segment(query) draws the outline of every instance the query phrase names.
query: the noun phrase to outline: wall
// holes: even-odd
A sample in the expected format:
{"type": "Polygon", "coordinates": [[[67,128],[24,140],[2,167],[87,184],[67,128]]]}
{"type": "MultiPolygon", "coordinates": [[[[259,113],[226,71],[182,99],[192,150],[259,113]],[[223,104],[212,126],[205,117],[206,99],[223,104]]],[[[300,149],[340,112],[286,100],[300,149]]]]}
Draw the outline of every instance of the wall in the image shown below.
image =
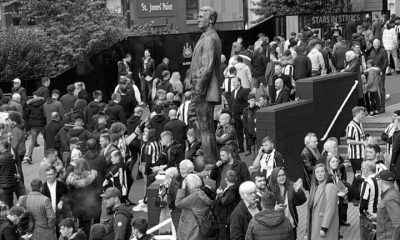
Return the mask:
{"type": "Polygon", "coordinates": [[[384,10],[383,7],[383,1],[381,0],[351,0],[352,8],[353,11],[375,11],[384,10]]]}
{"type": "MultiPolygon", "coordinates": [[[[258,111],[256,116],[257,122],[257,142],[260,147],[262,139],[266,136],[270,136],[275,139],[277,151],[281,152],[285,160],[285,168],[290,179],[294,181],[303,175],[303,164],[300,158],[300,154],[304,146],[304,137],[309,132],[316,132],[318,139],[322,138],[340,106],[354,83],[356,75],[352,73],[339,73],[341,74],[328,75],[321,77],[317,77],[300,80],[296,82],[296,88],[297,94],[301,100],[297,102],[291,102],[265,108],[258,111]]],[[[353,93],[331,131],[329,137],[334,136],[338,138],[345,135],[344,131],[348,123],[352,118],[351,110],[357,103],[357,98],[356,93],[353,93]]],[[[321,150],[323,143],[320,143],[321,150]]]]}

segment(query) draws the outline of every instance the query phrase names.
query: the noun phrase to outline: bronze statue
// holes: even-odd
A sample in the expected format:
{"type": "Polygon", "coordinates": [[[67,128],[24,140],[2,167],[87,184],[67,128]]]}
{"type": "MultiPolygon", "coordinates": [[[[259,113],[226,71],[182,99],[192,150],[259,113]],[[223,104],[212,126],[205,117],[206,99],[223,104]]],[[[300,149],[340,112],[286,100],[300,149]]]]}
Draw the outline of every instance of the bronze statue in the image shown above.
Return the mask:
{"type": "Polygon", "coordinates": [[[200,138],[202,144],[201,148],[204,150],[206,163],[215,163],[217,159],[217,152],[215,136],[214,119],[214,105],[221,103],[221,93],[219,85],[220,81],[220,57],[222,53],[221,42],[219,36],[214,28],[217,18],[217,12],[212,8],[208,6],[200,8],[197,22],[199,28],[203,32],[194,49],[192,59],[190,70],[193,87],[192,103],[196,116],[196,120],[195,129],[197,134],[200,138]]]}

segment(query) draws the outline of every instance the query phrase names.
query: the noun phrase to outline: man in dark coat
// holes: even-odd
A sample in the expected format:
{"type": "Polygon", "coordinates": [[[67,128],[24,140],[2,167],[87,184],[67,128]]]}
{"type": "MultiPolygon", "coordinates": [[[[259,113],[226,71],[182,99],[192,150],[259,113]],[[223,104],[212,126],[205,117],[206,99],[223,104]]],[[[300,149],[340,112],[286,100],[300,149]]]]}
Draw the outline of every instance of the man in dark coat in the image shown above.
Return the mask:
{"type": "Polygon", "coordinates": [[[255,127],[256,129],[256,113],[259,108],[256,104],[256,97],[253,93],[248,95],[248,100],[249,106],[244,109],[243,114],[243,123],[244,131],[246,138],[246,145],[247,151],[245,155],[247,156],[251,154],[252,147],[255,146],[256,136],[255,127]]]}
{"type": "Polygon", "coordinates": [[[332,63],[336,70],[337,71],[339,72],[345,68],[345,55],[348,50],[349,50],[348,45],[346,40],[342,40],[333,54],[332,61],[332,63]]]}
{"type": "Polygon", "coordinates": [[[148,126],[150,128],[154,128],[156,131],[156,135],[158,139],[161,133],[164,129],[164,127],[168,120],[167,119],[163,113],[163,106],[159,105],[156,105],[155,108],[156,115],[151,118],[150,118],[148,126]]]}
{"type": "Polygon", "coordinates": [[[312,68],[311,61],[305,54],[307,50],[304,46],[299,46],[296,51],[297,53],[295,60],[294,58],[293,71],[293,76],[294,80],[297,80],[305,78],[311,77],[312,68]]]}
{"type": "Polygon", "coordinates": [[[86,151],[86,141],[89,139],[99,139],[99,135],[93,133],[84,128],[84,123],[82,119],[79,118],[75,120],[75,122],[74,127],[69,130],[68,135],[68,139],[70,139],[74,137],[78,138],[80,142],[80,150],[82,153],[83,155],[86,151]]]}
{"type": "Polygon", "coordinates": [[[268,60],[265,54],[263,51],[262,47],[259,47],[255,49],[253,60],[253,67],[252,71],[253,81],[253,89],[254,87],[258,88],[260,84],[261,83],[265,82],[264,77],[265,79],[265,73],[268,62],[268,60]]]}
{"type": "Polygon", "coordinates": [[[133,99],[128,95],[127,94],[127,84],[126,86],[125,84],[120,86],[119,90],[121,98],[121,100],[119,103],[122,107],[126,117],[130,117],[133,112],[136,105],[135,104],[135,100],[133,99]]]}
{"type": "Polygon", "coordinates": [[[63,125],[60,121],[60,116],[57,112],[53,112],[51,115],[51,120],[45,127],[44,134],[45,146],[45,150],[52,148],[56,149],[55,138],[55,137],[59,132],[63,125]]]}
{"type": "Polygon", "coordinates": [[[277,91],[275,81],[280,78],[281,79],[282,79],[284,86],[286,86],[288,88],[289,92],[290,93],[293,88],[292,82],[290,77],[282,73],[282,67],[280,64],[276,64],[274,70],[274,75],[272,78],[273,82],[273,86],[270,89],[274,90],[271,93],[271,103],[275,103],[276,98],[277,100],[277,94],[276,96],[277,91]]]}
{"type": "Polygon", "coordinates": [[[16,172],[16,167],[14,157],[11,153],[8,141],[5,139],[0,140],[0,200],[10,207],[14,206],[13,205],[13,193],[17,183],[17,180],[15,176],[16,172]]]}
{"type": "Polygon", "coordinates": [[[100,112],[101,108],[100,101],[101,103],[102,97],[102,92],[98,90],[97,90],[93,92],[93,101],[88,104],[85,110],[85,116],[86,120],[85,122],[88,129],[92,129],[92,117],[100,112]]]}
{"type": "Polygon", "coordinates": [[[105,114],[109,116],[111,121],[111,123],[118,122],[116,121],[126,124],[126,116],[124,111],[121,105],[119,105],[120,101],[121,101],[121,97],[119,93],[113,93],[111,97],[111,100],[107,106],[105,112],[105,114]]]}
{"type": "Polygon", "coordinates": [[[381,76],[379,86],[380,100],[380,108],[379,113],[384,113],[385,111],[385,101],[386,97],[385,84],[386,69],[388,66],[388,59],[387,52],[381,44],[380,40],[376,39],[373,42],[373,49],[370,54],[369,58],[374,60],[374,62],[376,65],[376,67],[379,67],[381,71],[381,76]]]}
{"type": "Polygon", "coordinates": [[[15,78],[12,82],[13,82],[12,94],[17,93],[19,93],[21,97],[21,99],[20,103],[24,109],[26,107],[27,97],[26,91],[25,88],[21,87],[21,80],[19,78],[15,78]]]}
{"type": "Polygon", "coordinates": [[[8,213],[7,216],[3,217],[0,218],[0,236],[2,236],[0,240],[19,240],[20,238],[18,231],[17,230],[19,222],[20,224],[21,219],[24,215],[25,210],[21,207],[15,206],[10,209],[9,215],[8,213]]]}
{"type": "Polygon", "coordinates": [[[261,207],[257,203],[258,198],[256,194],[257,189],[255,183],[251,181],[246,181],[240,185],[239,189],[239,193],[242,199],[235,208],[231,214],[230,219],[230,240],[244,240],[249,223],[253,217],[255,215],[261,211],[261,207]]]}
{"type": "Polygon", "coordinates": [[[393,143],[392,148],[392,155],[390,165],[390,169],[394,174],[396,178],[397,183],[400,187],[400,117],[395,118],[396,130],[393,135],[392,139],[393,143]]]}
{"type": "Polygon", "coordinates": [[[71,84],[67,86],[67,94],[63,95],[60,99],[60,101],[65,111],[65,112],[69,112],[73,109],[75,102],[77,99],[77,98],[74,94],[75,88],[74,84],[71,84]]]}
{"type": "Polygon", "coordinates": [[[64,116],[65,111],[61,104],[58,100],[60,93],[60,91],[56,89],[52,91],[52,93],[51,97],[48,98],[44,104],[43,107],[45,114],[46,119],[46,123],[48,123],[50,122],[52,118],[51,116],[53,112],[55,112],[59,113],[59,116],[64,116]]]}
{"type": "Polygon", "coordinates": [[[130,117],[127,121],[127,133],[130,134],[134,133],[137,127],[140,126],[141,122],[142,122],[141,118],[143,113],[143,108],[141,107],[135,107],[133,114],[130,117]]]}
{"type": "Polygon", "coordinates": [[[185,146],[185,144],[187,128],[186,124],[182,121],[178,119],[177,118],[177,114],[176,110],[172,109],[171,108],[168,115],[170,120],[166,123],[164,127],[164,131],[170,131],[173,135],[174,139],[179,142],[182,146],[185,146]]]}
{"type": "Polygon", "coordinates": [[[247,98],[249,91],[249,90],[242,87],[241,88],[241,84],[240,79],[236,78],[235,78],[231,80],[234,88],[232,92],[232,109],[231,109],[233,116],[235,124],[235,127],[237,135],[239,150],[238,148],[239,153],[244,152],[244,148],[243,143],[244,145],[243,128],[242,119],[243,111],[247,106],[248,105],[247,98]]]}
{"type": "Polygon", "coordinates": [[[131,54],[127,53],[124,58],[120,61],[118,63],[118,80],[119,80],[121,76],[131,76],[132,74],[131,70],[130,72],[130,67],[129,65],[131,61],[132,57],[131,54]]]}
{"type": "Polygon", "coordinates": [[[168,131],[165,131],[160,134],[161,139],[161,143],[164,148],[160,155],[158,160],[156,161],[163,165],[167,165],[163,168],[166,169],[172,167],[177,167],[178,169],[179,164],[184,158],[185,153],[185,148],[178,142],[174,140],[172,133],[168,131]]]}
{"type": "Polygon", "coordinates": [[[165,57],[164,57],[162,61],[162,63],[158,64],[155,71],[155,79],[162,79],[162,72],[164,72],[166,70],[170,71],[169,70],[169,59],[165,57]]]}
{"type": "Polygon", "coordinates": [[[289,95],[289,91],[288,87],[284,85],[283,80],[280,78],[279,78],[275,80],[276,98],[274,103],[275,105],[287,102],[291,101],[290,100],[289,95]]]}
{"type": "Polygon", "coordinates": [[[50,94],[50,92],[48,88],[50,85],[50,78],[46,77],[43,77],[41,80],[41,84],[42,84],[36,91],[39,97],[43,97],[45,101],[47,98],[49,98],[50,94]]]}

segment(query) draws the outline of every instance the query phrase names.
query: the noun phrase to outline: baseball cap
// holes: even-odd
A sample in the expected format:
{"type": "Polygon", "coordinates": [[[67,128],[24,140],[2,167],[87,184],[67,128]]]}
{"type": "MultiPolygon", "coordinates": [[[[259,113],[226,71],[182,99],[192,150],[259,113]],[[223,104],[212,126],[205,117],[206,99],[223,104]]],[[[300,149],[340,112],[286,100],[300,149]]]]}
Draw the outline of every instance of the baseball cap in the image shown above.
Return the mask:
{"type": "Polygon", "coordinates": [[[13,82],[16,83],[14,82],[21,83],[21,80],[18,78],[16,78],[11,81],[13,82]]]}
{"type": "Polygon", "coordinates": [[[387,170],[382,170],[378,175],[379,178],[386,181],[393,181],[395,180],[395,176],[394,175],[391,171],[387,170]]]}
{"type": "Polygon", "coordinates": [[[108,187],[104,193],[100,195],[102,198],[106,198],[107,200],[107,198],[116,197],[120,198],[121,197],[121,193],[118,188],[113,187],[109,187],[109,189],[108,187]]]}

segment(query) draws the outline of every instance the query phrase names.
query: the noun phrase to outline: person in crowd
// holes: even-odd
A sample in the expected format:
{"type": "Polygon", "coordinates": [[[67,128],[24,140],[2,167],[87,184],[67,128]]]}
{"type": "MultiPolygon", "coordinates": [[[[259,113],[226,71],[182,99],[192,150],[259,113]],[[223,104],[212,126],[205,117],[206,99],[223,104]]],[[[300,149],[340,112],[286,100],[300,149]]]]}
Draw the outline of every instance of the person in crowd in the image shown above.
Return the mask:
{"type": "Polygon", "coordinates": [[[276,209],[276,205],[278,198],[274,192],[266,192],[261,198],[263,210],[256,214],[254,216],[250,221],[246,233],[246,240],[269,239],[273,240],[278,239],[284,240],[287,239],[293,239],[293,226],[289,219],[281,209],[276,209]]]}
{"type": "Polygon", "coordinates": [[[106,239],[115,239],[126,240],[130,239],[132,233],[132,229],[130,225],[132,219],[132,215],[131,211],[127,209],[128,208],[121,203],[121,193],[116,187],[111,187],[106,189],[104,193],[100,195],[104,202],[106,211],[109,218],[105,223],[107,231],[106,239]]]}
{"type": "Polygon", "coordinates": [[[329,177],[325,164],[318,164],[314,167],[308,206],[307,231],[308,239],[339,239],[339,224],[338,199],[338,189],[329,177]]]}
{"type": "Polygon", "coordinates": [[[173,138],[183,146],[185,146],[186,140],[187,125],[182,121],[177,118],[177,112],[175,109],[171,109],[168,114],[169,120],[165,125],[164,127],[164,131],[168,131],[172,133],[173,134],[173,138]]]}
{"type": "Polygon", "coordinates": [[[252,77],[253,75],[252,84],[252,90],[254,93],[254,90],[258,89],[260,85],[260,83],[264,82],[264,78],[265,72],[267,66],[268,60],[266,56],[263,52],[261,45],[259,47],[255,47],[253,63],[252,77]]]}
{"type": "MultiPolygon", "coordinates": [[[[394,70],[398,73],[400,73],[400,69],[398,57],[398,34],[396,31],[394,21],[389,21],[382,33],[382,40],[383,46],[387,52],[388,57],[388,61],[390,61],[390,57],[392,57],[394,62],[395,68],[394,70]]],[[[390,67],[389,66],[386,70],[386,74],[389,75],[391,71],[390,67]]]]}
{"type": "Polygon", "coordinates": [[[202,222],[208,209],[211,205],[212,201],[200,188],[202,185],[202,181],[200,177],[194,174],[188,174],[182,182],[182,187],[177,190],[175,201],[175,206],[182,209],[179,225],[177,232],[177,238],[191,240],[204,238],[203,237],[200,232],[200,225],[202,222]]]}
{"type": "Polygon", "coordinates": [[[253,67],[254,47],[253,45],[248,45],[248,47],[242,51],[240,52],[238,57],[242,57],[243,61],[243,63],[247,65],[250,69],[251,71],[253,67]]]}
{"type": "Polygon", "coordinates": [[[122,154],[120,150],[116,150],[111,153],[111,159],[112,165],[110,169],[105,176],[105,179],[103,183],[103,188],[106,189],[110,187],[116,187],[121,193],[121,202],[124,203],[128,200],[128,192],[129,190],[127,184],[127,170],[125,164],[123,160],[122,154]]]}
{"type": "Polygon", "coordinates": [[[179,72],[173,72],[171,77],[169,81],[171,84],[173,89],[174,97],[175,98],[180,100],[182,98],[180,97],[183,92],[183,85],[181,81],[181,76],[179,72]]]}
{"type": "Polygon", "coordinates": [[[15,165],[14,157],[10,150],[10,145],[7,139],[2,138],[0,141],[0,197],[0,201],[4,202],[10,209],[13,205],[13,194],[17,184],[18,179],[17,178],[17,169],[15,165]]]}
{"type": "Polygon", "coordinates": [[[107,230],[104,224],[98,223],[92,225],[90,231],[90,235],[88,239],[89,240],[105,240],[107,235],[107,230]]]}
{"type": "Polygon", "coordinates": [[[62,105],[58,100],[58,99],[60,95],[60,91],[56,89],[52,91],[51,98],[48,98],[46,102],[44,103],[43,108],[44,113],[45,111],[46,123],[50,123],[51,121],[51,115],[53,112],[57,112],[60,116],[64,116],[65,111],[64,110],[62,105]]]}
{"type": "MultiPolygon", "coordinates": [[[[220,115],[219,122],[216,132],[216,138],[217,148],[219,149],[224,146],[230,146],[233,148],[231,149],[237,149],[238,145],[237,142],[237,133],[234,126],[231,123],[231,116],[227,113],[223,113],[220,115]]],[[[235,155],[239,156],[236,153],[237,150],[235,150],[235,155]]]]}
{"type": "Polygon", "coordinates": [[[11,133],[12,137],[11,142],[11,148],[13,151],[14,156],[15,154],[15,162],[19,176],[19,180],[23,185],[24,183],[24,174],[22,170],[22,164],[26,151],[25,141],[26,141],[25,133],[25,128],[22,121],[22,117],[18,112],[12,111],[11,113],[10,111],[8,118],[11,129],[11,133]]]}
{"type": "Polygon", "coordinates": [[[157,136],[160,136],[161,132],[164,131],[165,124],[166,124],[168,120],[164,114],[163,113],[163,106],[159,105],[156,104],[155,108],[155,112],[157,114],[151,117],[147,126],[150,129],[155,129],[156,131],[157,136]]]}
{"type": "Polygon", "coordinates": [[[67,86],[67,93],[60,98],[60,101],[62,105],[65,112],[69,112],[73,109],[75,102],[77,99],[78,98],[74,95],[75,89],[75,85],[73,84],[71,84],[67,86]]]}
{"type": "Polygon", "coordinates": [[[69,130],[68,135],[68,137],[69,139],[74,137],[78,138],[81,144],[80,146],[80,150],[84,153],[86,152],[86,148],[85,144],[88,139],[98,139],[98,135],[95,135],[85,128],[83,119],[79,118],[77,118],[73,127],[69,130]]]}
{"type": "Polygon", "coordinates": [[[340,226],[345,226],[347,227],[351,225],[347,222],[348,197],[347,195],[348,193],[348,186],[350,186],[351,185],[346,182],[347,178],[345,175],[347,173],[342,173],[340,170],[339,165],[339,161],[338,157],[337,157],[331,153],[328,153],[326,160],[326,166],[328,173],[328,175],[332,180],[338,189],[339,205],[338,204],[339,218],[340,226]]]}
{"type": "Polygon", "coordinates": [[[64,173],[64,166],[61,160],[59,158],[58,160],[57,151],[54,149],[50,148],[45,151],[45,155],[40,164],[39,171],[39,177],[41,180],[45,180],[46,178],[46,169],[51,166],[54,166],[56,169],[56,173],[57,177],[61,177],[64,173]]]}
{"type": "Polygon", "coordinates": [[[159,90],[163,90],[167,93],[173,93],[173,86],[170,82],[171,73],[167,70],[166,70],[162,72],[162,77],[158,83],[157,81],[156,89],[159,90]]]}
{"type": "Polygon", "coordinates": [[[234,90],[233,79],[236,78],[237,78],[237,71],[235,67],[233,66],[229,68],[229,75],[224,79],[224,83],[222,87],[225,99],[226,99],[228,106],[229,109],[232,109],[232,91],[234,90]]]}
{"type": "MultiPolygon", "coordinates": [[[[167,195],[168,189],[174,176],[178,175],[178,169],[174,167],[170,167],[172,168],[168,168],[165,172],[165,177],[164,182],[160,184],[159,189],[158,195],[159,201],[156,205],[161,208],[159,221],[160,223],[170,218],[171,218],[171,212],[167,203],[168,203],[168,197],[167,195]]],[[[165,226],[160,229],[159,230],[159,234],[167,234],[171,233],[172,230],[170,226],[165,226]]]]}
{"type": "Polygon", "coordinates": [[[305,181],[304,188],[309,191],[312,177],[313,169],[317,162],[317,161],[320,157],[320,153],[318,149],[318,139],[315,133],[308,133],[304,139],[305,147],[301,153],[301,158],[303,162],[304,166],[304,177],[305,181]]]}
{"type": "Polygon", "coordinates": [[[220,187],[225,190],[226,186],[226,182],[224,180],[226,176],[228,170],[232,170],[235,171],[237,178],[236,183],[238,187],[242,182],[250,180],[250,174],[248,169],[246,163],[240,160],[241,159],[236,159],[234,154],[233,149],[228,146],[225,146],[220,149],[220,160],[218,161],[210,172],[210,178],[216,181],[216,188],[220,187]]]}
{"type": "Polygon", "coordinates": [[[243,126],[242,119],[243,111],[247,106],[248,103],[247,98],[249,91],[248,89],[241,86],[241,82],[239,78],[236,78],[232,80],[234,88],[232,91],[232,109],[231,109],[234,121],[235,121],[235,128],[237,135],[237,140],[239,149],[239,153],[244,152],[244,147],[243,126]]]}
{"type": "Polygon", "coordinates": [[[393,135],[396,130],[397,123],[395,121],[398,116],[400,116],[400,110],[395,110],[393,113],[392,117],[392,121],[381,134],[381,139],[386,142],[386,149],[385,153],[391,156],[392,152],[392,139],[393,135]]]}
{"type": "Polygon", "coordinates": [[[363,72],[367,74],[367,80],[365,84],[364,83],[364,88],[366,92],[364,96],[366,103],[367,112],[372,116],[377,115],[379,114],[380,104],[379,90],[380,74],[380,70],[375,64],[373,59],[369,59],[367,62],[367,66],[368,68],[363,72]]]}
{"type": "Polygon", "coordinates": [[[393,173],[387,170],[382,170],[377,176],[379,189],[381,193],[381,199],[377,207],[377,212],[376,216],[372,214],[371,218],[376,220],[376,233],[377,239],[381,240],[385,239],[396,239],[400,237],[400,193],[396,189],[394,185],[395,177],[393,173]]]}
{"type": "Polygon", "coordinates": [[[266,136],[262,141],[262,145],[259,150],[259,151],[253,163],[253,167],[254,171],[264,172],[266,176],[267,180],[271,174],[273,169],[276,167],[283,167],[284,161],[282,154],[280,152],[276,151],[274,142],[272,138],[268,136],[266,136]]]}
{"type": "Polygon", "coordinates": [[[283,103],[291,101],[290,100],[290,91],[286,85],[284,85],[283,79],[279,78],[278,77],[275,81],[275,87],[276,91],[275,95],[276,97],[274,103],[275,105],[283,103]]]}
{"type": "Polygon", "coordinates": [[[274,104],[277,98],[277,94],[276,81],[277,79],[281,79],[283,82],[282,88],[284,86],[286,86],[287,87],[289,91],[287,92],[290,94],[294,88],[295,86],[294,81],[292,81],[291,76],[286,75],[283,70],[283,68],[281,64],[276,64],[275,67],[274,72],[274,76],[272,77],[274,84],[275,85],[273,87],[274,91],[271,96],[271,102],[274,104]],[[273,100],[272,98],[273,96],[273,100]]]}
{"type": "Polygon", "coordinates": [[[163,58],[161,63],[157,65],[155,72],[154,78],[157,79],[161,79],[162,77],[162,72],[166,70],[170,71],[169,66],[169,62],[170,62],[169,58],[165,57],[163,58]]]}
{"type": "Polygon", "coordinates": [[[243,38],[239,36],[236,41],[232,43],[232,45],[230,57],[232,57],[239,54],[243,49],[243,44],[242,46],[243,38]]]}
{"type": "Polygon", "coordinates": [[[99,90],[95,90],[92,95],[93,97],[93,101],[88,104],[85,111],[85,117],[86,121],[85,122],[88,129],[92,129],[93,128],[92,124],[93,116],[94,116],[99,113],[101,109],[101,105],[102,97],[103,96],[102,91],[99,90]]]}
{"type": "Polygon", "coordinates": [[[381,149],[379,145],[377,144],[368,144],[365,148],[365,161],[371,161],[375,163],[376,165],[376,174],[378,174],[383,170],[387,170],[387,168],[383,160],[379,159],[378,158],[381,152],[381,149]]]}
{"type": "Polygon", "coordinates": [[[347,65],[346,65],[345,69],[342,70],[342,72],[353,72],[357,74],[358,85],[357,86],[358,105],[361,106],[365,106],[364,97],[363,88],[361,80],[360,63],[356,56],[355,52],[351,50],[350,50],[346,52],[345,57],[347,65]]]}
{"type": "Polygon", "coordinates": [[[248,96],[248,107],[246,107],[243,111],[243,123],[244,133],[246,137],[246,147],[247,151],[244,156],[248,156],[251,155],[253,146],[255,149],[256,133],[256,113],[259,108],[256,104],[256,98],[255,94],[251,93],[248,96]]]}
{"type": "Polygon", "coordinates": [[[179,107],[177,111],[177,115],[179,120],[183,121],[187,126],[191,126],[189,124],[189,116],[188,118],[189,107],[191,103],[191,98],[192,94],[191,91],[186,91],[184,94],[184,99],[182,103],[179,107]]]}
{"type": "Polygon", "coordinates": [[[400,187],[400,117],[396,117],[395,121],[396,127],[396,128],[393,134],[392,141],[393,142],[392,149],[392,154],[390,164],[390,169],[393,173],[396,179],[398,187],[399,185],[400,187]]]}
{"type": "Polygon", "coordinates": [[[379,192],[380,194],[378,183],[376,177],[376,165],[371,161],[366,161],[361,165],[363,166],[362,171],[362,177],[363,181],[361,185],[361,192],[360,194],[361,198],[359,210],[360,212],[360,233],[361,239],[366,239],[374,231],[371,227],[371,221],[368,217],[372,214],[376,215],[377,211],[377,207],[379,202],[379,192]]]}
{"type": "Polygon", "coordinates": [[[58,112],[54,112],[52,113],[51,114],[51,121],[46,124],[44,131],[44,135],[43,137],[45,141],[45,150],[52,148],[56,148],[55,138],[58,133],[59,133],[63,126],[63,125],[60,121],[60,116],[58,112]]]}
{"type": "Polygon", "coordinates": [[[13,207],[12,207],[7,215],[0,218],[0,225],[2,229],[0,240],[19,240],[20,236],[17,229],[20,222],[23,217],[25,212],[23,208],[21,207],[15,206],[13,207]]]}
{"type": "Polygon", "coordinates": [[[326,68],[324,59],[322,53],[320,52],[321,46],[321,42],[320,44],[319,40],[312,40],[311,42],[310,40],[309,46],[312,48],[310,52],[309,52],[307,56],[311,60],[312,68],[312,76],[326,75],[326,68]]]}
{"type": "Polygon", "coordinates": [[[29,145],[28,150],[23,160],[32,165],[32,156],[33,150],[37,142],[37,137],[41,132],[43,137],[44,127],[46,123],[45,117],[43,109],[43,105],[45,101],[43,97],[41,97],[40,92],[36,91],[33,94],[33,98],[27,102],[27,107],[26,111],[24,115],[25,117],[25,121],[30,129],[31,135],[31,141],[29,145]]]}
{"type": "Polygon", "coordinates": [[[348,147],[348,154],[352,167],[354,175],[358,170],[361,170],[361,163],[364,156],[365,144],[365,136],[364,129],[362,125],[361,121],[364,115],[364,107],[357,106],[352,109],[353,118],[349,123],[346,128],[346,135],[348,147]]]}
{"type": "Polygon", "coordinates": [[[82,228],[86,235],[88,236],[90,232],[90,228],[92,219],[99,216],[98,211],[101,211],[101,209],[98,205],[96,190],[95,184],[97,183],[95,180],[97,176],[97,171],[91,170],[89,164],[83,159],[79,159],[72,162],[75,166],[73,170],[67,175],[66,182],[69,192],[67,196],[67,202],[71,208],[72,214],[75,218],[79,219],[79,227],[82,228]]]}
{"type": "MultiPolygon", "coordinates": [[[[273,103],[275,99],[275,67],[276,65],[280,65],[280,63],[278,59],[278,55],[276,51],[272,51],[269,53],[269,57],[270,61],[267,65],[265,73],[265,82],[263,82],[263,83],[264,92],[268,92],[267,93],[270,98],[272,104],[273,103]]],[[[281,74],[281,69],[280,72],[281,74]]]]}
{"type": "Polygon", "coordinates": [[[376,14],[374,16],[374,20],[372,24],[372,29],[371,29],[373,34],[373,38],[376,39],[381,39],[382,35],[381,37],[382,31],[382,25],[380,21],[379,16],[380,15],[376,14]]]}
{"type": "Polygon", "coordinates": [[[305,54],[306,52],[306,48],[301,46],[296,49],[296,54],[297,52],[296,58],[294,58],[293,67],[293,78],[295,81],[301,79],[311,77],[312,70],[311,61],[305,54]]]}
{"type": "Polygon", "coordinates": [[[149,101],[150,93],[152,86],[153,81],[155,72],[155,65],[154,60],[151,56],[150,50],[146,49],[144,52],[144,56],[141,60],[140,68],[139,69],[139,76],[141,80],[141,92],[143,95],[143,99],[144,103],[149,101]],[[148,89],[148,93],[147,95],[147,91],[148,89]]]}
{"type": "Polygon", "coordinates": [[[225,177],[226,184],[226,188],[218,188],[216,192],[217,194],[214,205],[215,207],[215,213],[218,219],[220,230],[219,229],[218,239],[229,239],[230,234],[230,230],[229,226],[230,222],[230,216],[232,212],[240,200],[240,197],[238,189],[238,185],[236,184],[237,176],[236,172],[232,170],[228,170],[226,174],[226,179],[225,177]]]}
{"type": "Polygon", "coordinates": [[[121,85],[119,89],[119,93],[121,98],[121,100],[118,104],[122,106],[123,111],[126,117],[130,117],[133,112],[135,107],[137,104],[134,98],[133,100],[128,94],[127,96],[127,85],[123,84],[124,85],[121,85]]]}
{"type": "Polygon", "coordinates": [[[82,230],[78,229],[76,229],[74,220],[71,218],[66,218],[61,221],[59,225],[60,230],[60,234],[63,239],[74,240],[85,240],[87,239],[85,234],[82,230]]]}
{"type": "Polygon", "coordinates": [[[249,223],[254,216],[261,211],[261,206],[257,202],[258,198],[256,194],[257,190],[254,182],[250,181],[247,181],[240,184],[239,193],[241,197],[241,201],[237,204],[235,208],[232,212],[230,218],[230,240],[244,240],[245,238],[249,223]]]}
{"type": "Polygon", "coordinates": [[[187,141],[185,155],[185,159],[190,159],[188,160],[194,161],[198,150],[199,150],[201,146],[201,142],[197,139],[194,129],[189,129],[186,134],[187,137],[187,141]]]}
{"type": "Polygon", "coordinates": [[[18,93],[19,94],[21,99],[20,103],[24,109],[26,106],[27,98],[26,89],[21,86],[21,80],[18,78],[16,78],[12,80],[13,86],[11,90],[12,94],[18,93]]]}
{"type": "Polygon", "coordinates": [[[332,59],[332,63],[334,67],[335,72],[339,72],[345,68],[345,55],[348,50],[349,50],[347,41],[345,40],[339,41],[337,47],[333,53],[332,59]]]}
{"type": "MultiPolygon", "coordinates": [[[[275,210],[279,210],[282,211],[291,224],[292,229],[292,233],[293,239],[297,239],[297,227],[299,223],[299,219],[297,209],[297,207],[305,203],[307,200],[305,193],[303,189],[303,183],[301,177],[294,183],[289,181],[283,168],[278,167],[273,169],[272,173],[271,173],[268,185],[268,191],[273,192],[276,198],[276,203],[275,210]]],[[[263,197],[261,197],[261,201],[263,201],[263,197]]]]}
{"type": "Polygon", "coordinates": [[[126,116],[122,106],[118,104],[121,102],[121,95],[118,93],[113,93],[111,97],[111,100],[107,106],[105,112],[105,114],[109,116],[110,118],[111,123],[119,121],[125,124],[126,122],[126,116]]]}
{"type": "Polygon", "coordinates": [[[119,80],[121,76],[131,76],[132,74],[132,72],[130,70],[130,65],[132,57],[131,54],[127,53],[124,58],[120,61],[118,63],[118,78],[119,80]]]}
{"type": "Polygon", "coordinates": [[[18,201],[17,205],[22,207],[26,210],[31,212],[35,221],[32,234],[32,240],[55,240],[56,238],[55,226],[56,222],[56,217],[51,203],[51,199],[43,195],[41,192],[43,184],[39,179],[33,179],[31,182],[31,187],[32,191],[27,195],[21,196],[18,201]]]}
{"type": "Polygon", "coordinates": [[[12,93],[12,97],[11,100],[8,105],[9,105],[10,108],[13,109],[21,114],[22,117],[23,115],[23,106],[21,104],[21,97],[19,93],[14,93],[13,95],[12,93]]]}
{"type": "Polygon", "coordinates": [[[45,100],[50,97],[50,93],[49,88],[51,82],[49,77],[43,77],[41,80],[41,86],[34,92],[36,92],[38,97],[42,97],[45,100]]]}
{"type": "Polygon", "coordinates": [[[386,70],[388,66],[388,59],[387,52],[381,44],[380,40],[376,37],[374,41],[373,39],[373,48],[370,54],[369,58],[374,60],[376,66],[380,68],[381,72],[380,83],[379,88],[380,102],[380,106],[379,113],[384,113],[385,111],[385,98],[386,100],[385,82],[386,70]]]}
{"type": "Polygon", "coordinates": [[[135,239],[146,240],[155,240],[154,236],[151,234],[147,234],[148,224],[147,220],[143,217],[136,217],[138,218],[134,218],[132,222],[132,228],[133,236],[137,238],[135,239]]]}
{"type": "Polygon", "coordinates": [[[242,56],[238,56],[236,59],[237,63],[233,66],[235,67],[237,72],[236,76],[241,80],[242,87],[246,89],[250,90],[252,77],[251,72],[251,70],[249,66],[245,64],[242,56]]]}
{"type": "Polygon", "coordinates": [[[261,172],[253,172],[251,175],[251,179],[256,185],[257,190],[257,194],[260,198],[267,190],[267,180],[265,174],[261,172]]]}
{"type": "Polygon", "coordinates": [[[186,160],[181,161],[179,165],[179,174],[175,175],[172,179],[169,187],[167,193],[167,197],[169,209],[171,210],[171,217],[176,230],[178,230],[179,225],[180,221],[180,217],[183,209],[176,207],[175,199],[176,201],[177,192],[181,187],[183,183],[183,180],[189,175],[187,174],[193,173],[194,169],[194,165],[191,161],[186,159],[186,160]]]}
{"type": "Polygon", "coordinates": [[[162,147],[163,145],[163,150],[160,155],[159,157],[159,161],[162,159],[166,166],[165,168],[174,167],[178,167],[180,162],[184,159],[184,150],[185,148],[180,143],[175,140],[172,133],[168,131],[165,131],[160,134],[161,142],[162,147]]]}

